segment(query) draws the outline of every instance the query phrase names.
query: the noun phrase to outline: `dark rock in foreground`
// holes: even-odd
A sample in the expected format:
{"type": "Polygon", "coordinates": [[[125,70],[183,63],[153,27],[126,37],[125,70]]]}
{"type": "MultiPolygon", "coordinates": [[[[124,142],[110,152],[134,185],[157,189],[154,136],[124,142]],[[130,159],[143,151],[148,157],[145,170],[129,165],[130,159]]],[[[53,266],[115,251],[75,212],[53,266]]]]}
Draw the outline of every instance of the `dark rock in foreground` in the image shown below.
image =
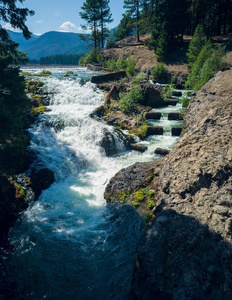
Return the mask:
{"type": "Polygon", "coordinates": [[[141,152],[145,152],[147,150],[147,146],[139,144],[130,144],[130,147],[134,150],[140,151],[141,152]]]}
{"type": "Polygon", "coordinates": [[[150,119],[160,120],[161,116],[161,113],[159,112],[147,112],[145,116],[147,120],[150,119]]]}
{"type": "Polygon", "coordinates": [[[174,112],[172,112],[168,114],[168,120],[182,120],[183,118],[183,114],[174,112]]]}
{"type": "Polygon", "coordinates": [[[180,127],[173,127],[172,126],[171,131],[172,136],[180,136],[182,131],[182,128],[180,127]]]}
{"type": "Polygon", "coordinates": [[[179,100],[177,99],[168,99],[165,101],[165,105],[169,105],[176,106],[177,103],[179,103],[179,100]]]}
{"type": "Polygon", "coordinates": [[[154,153],[160,155],[164,156],[168,154],[169,154],[170,150],[161,148],[157,148],[157,150],[156,148],[154,153]]]}
{"type": "Polygon", "coordinates": [[[159,126],[147,126],[147,136],[152,135],[163,135],[163,127],[159,126]]]}

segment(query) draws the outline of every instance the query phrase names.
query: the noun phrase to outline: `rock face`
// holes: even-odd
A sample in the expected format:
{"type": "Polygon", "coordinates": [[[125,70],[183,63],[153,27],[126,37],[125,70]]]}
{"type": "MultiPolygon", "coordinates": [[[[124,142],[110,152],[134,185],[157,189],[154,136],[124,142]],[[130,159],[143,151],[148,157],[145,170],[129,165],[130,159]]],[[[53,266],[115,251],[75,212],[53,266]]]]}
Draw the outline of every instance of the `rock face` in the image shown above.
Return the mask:
{"type": "Polygon", "coordinates": [[[27,208],[27,202],[25,198],[24,191],[11,180],[6,176],[2,174],[0,174],[0,227],[0,240],[1,242],[1,237],[6,233],[9,228],[16,219],[19,213],[26,208],[27,208]]]}
{"type": "MultiPolygon", "coordinates": [[[[219,73],[204,86],[191,100],[185,119],[184,135],[176,144],[169,154],[160,160],[160,173],[154,177],[153,183],[159,183],[160,187],[157,192],[157,200],[156,207],[152,210],[155,217],[153,224],[145,231],[137,249],[137,256],[131,292],[127,299],[232,299],[232,270],[231,266],[232,256],[232,123],[232,69],[219,73]]],[[[134,184],[127,177],[127,185],[134,184]]],[[[130,188],[124,186],[125,191],[130,188]]]]}

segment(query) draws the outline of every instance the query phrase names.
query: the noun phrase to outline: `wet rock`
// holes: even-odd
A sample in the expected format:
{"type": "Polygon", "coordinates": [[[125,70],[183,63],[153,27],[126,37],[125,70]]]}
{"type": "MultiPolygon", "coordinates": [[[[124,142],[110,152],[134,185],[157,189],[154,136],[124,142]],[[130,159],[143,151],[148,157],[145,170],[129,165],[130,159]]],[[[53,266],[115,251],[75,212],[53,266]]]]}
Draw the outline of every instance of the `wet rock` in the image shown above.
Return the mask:
{"type": "Polygon", "coordinates": [[[134,150],[140,151],[141,152],[145,152],[147,150],[147,146],[139,144],[133,144],[135,143],[131,144],[130,143],[130,147],[134,150]]]}
{"type": "Polygon", "coordinates": [[[165,105],[169,105],[176,106],[177,103],[179,103],[179,100],[177,99],[168,99],[165,101],[165,105]]]}
{"type": "Polygon", "coordinates": [[[24,190],[19,186],[14,181],[3,174],[0,173],[0,237],[6,233],[18,216],[20,212],[27,208],[28,205],[25,196],[24,190]]]}
{"type": "Polygon", "coordinates": [[[148,162],[146,163],[136,163],[129,167],[121,170],[112,178],[107,186],[105,191],[104,196],[107,202],[115,201],[119,201],[120,195],[134,192],[140,188],[150,183],[152,179],[154,174],[155,164],[154,162],[148,162]]]}
{"type": "Polygon", "coordinates": [[[100,118],[104,116],[105,110],[104,106],[102,105],[98,107],[91,113],[90,114],[89,116],[92,118],[100,118]]]}
{"type": "Polygon", "coordinates": [[[146,83],[141,84],[141,87],[144,95],[143,100],[141,104],[155,108],[159,108],[160,107],[165,106],[165,102],[161,96],[160,94],[161,90],[161,86],[153,85],[146,82],[146,83]]]}
{"type": "Polygon", "coordinates": [[[55,180],[54,172],[51,170],[47,168],[42,168],[38,170],[38,169],[33,168],[29,177],[31,182],[30,185],[35,193],[35,199],[37,199],[43,190],[47,189],[55,180]]]}
{"type": "Polygon", "coordinates": [[[161,116],[161,113],[159,112],[147,112],[145,116],[147,120],[150,119],[160,120],[161,116]]]}
{"type": "Polygon", "coordinates": [[[147,136],[152,135],[163,135],[163,127],[159,126],[147,126],[147,136]]]}
{"type": "Polygon", "coordinates": [[[121,131],[117,130],[110,131],[104,128],[103,137],[99,143],[99,144],[104,150],[106,156],[110,156],[122,152],[120,151],[125,151],[129,146],[128,140],[127,139],[123,134],[121,131]]]}
{"type": "Polygon", "coordinates": [[[181,97],[182,96],[182,92],[180,91],[173,91],[172,95],[177,97],[181,97]]]}
{"type": "Polygon", "coordinates": [[[168,154],[169,154],[170,150],[161,148],[156,148],[154,153],[159,155],[164,156],[168,154]]]}
{"type": "Polygon", "coordinates": [[[172,136],[180,136],[182,131],[182,127],[173,127],[172,126],[171,131],[172,136]]]}
{"type": "Polygon", "coordinates": [[[168,114],[168,120],[182,120],[183,118],[183,114],[179,113],[172,112],[168,114]]]}
{"type": "Polygon", "coordinates": [[[119,72],[110,73],[101,75],[93,76],[91,78],[91,82],[94,83],[99,83],[111,81],[118,80],[126,76],[126,72],[124,71],[117,71],[119,72]]]}

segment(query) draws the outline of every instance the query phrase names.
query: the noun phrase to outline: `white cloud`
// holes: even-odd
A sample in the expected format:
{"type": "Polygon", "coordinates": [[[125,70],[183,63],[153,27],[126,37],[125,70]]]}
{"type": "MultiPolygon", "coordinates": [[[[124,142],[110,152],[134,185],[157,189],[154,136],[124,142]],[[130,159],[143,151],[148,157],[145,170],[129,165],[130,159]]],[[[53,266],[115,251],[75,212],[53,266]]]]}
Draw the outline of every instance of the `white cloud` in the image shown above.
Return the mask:
{"type": "Polygon", "coordinates": [[[7,30],[13,31],[16,32],[23,32],[21,30],[17,28],[13,28],[10,23],[6,23],[3,27],[7,30]]]}
{"type": "Polygon", "coordinates": [[[44,23],[44,20],[37,20],[36,23],[40,24],[44,23]]]}
{"type": "Polygon", "coordinates": [[[63,32],[64,31],[69,32],[77,29],[75,25],[69,21],[65,22],[60,26],[60,28],[63,32]]]}

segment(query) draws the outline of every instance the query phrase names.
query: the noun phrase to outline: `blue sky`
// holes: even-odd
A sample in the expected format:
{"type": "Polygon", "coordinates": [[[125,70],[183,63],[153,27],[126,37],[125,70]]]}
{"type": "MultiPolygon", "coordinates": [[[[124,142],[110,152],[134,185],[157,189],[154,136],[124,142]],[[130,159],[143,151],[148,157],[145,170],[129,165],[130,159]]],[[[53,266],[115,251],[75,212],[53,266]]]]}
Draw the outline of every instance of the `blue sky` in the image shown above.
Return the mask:
{"type": "MultiPolygon", "coordinates": [[[[80,18],[79,13],[81,11],[81,7],[85,1],[83,0],[26,0],[23,2],[23,6],[35,11],[35,16],[29,17],[26,23],[30,31],[36,34],[42,34],[49,31],[56,31],[60,30],[74,32],[82,32],[81,28],[81,24],[85,25],[85,21],[80,18]]],[[[114,21],[111,23],[107,24],[107,27],[111,29],[118,25],[122,17],[122,13],[124,12],[123,5],[123,0],[110,0],[110,5],[111,11],[114,21]]]]}

